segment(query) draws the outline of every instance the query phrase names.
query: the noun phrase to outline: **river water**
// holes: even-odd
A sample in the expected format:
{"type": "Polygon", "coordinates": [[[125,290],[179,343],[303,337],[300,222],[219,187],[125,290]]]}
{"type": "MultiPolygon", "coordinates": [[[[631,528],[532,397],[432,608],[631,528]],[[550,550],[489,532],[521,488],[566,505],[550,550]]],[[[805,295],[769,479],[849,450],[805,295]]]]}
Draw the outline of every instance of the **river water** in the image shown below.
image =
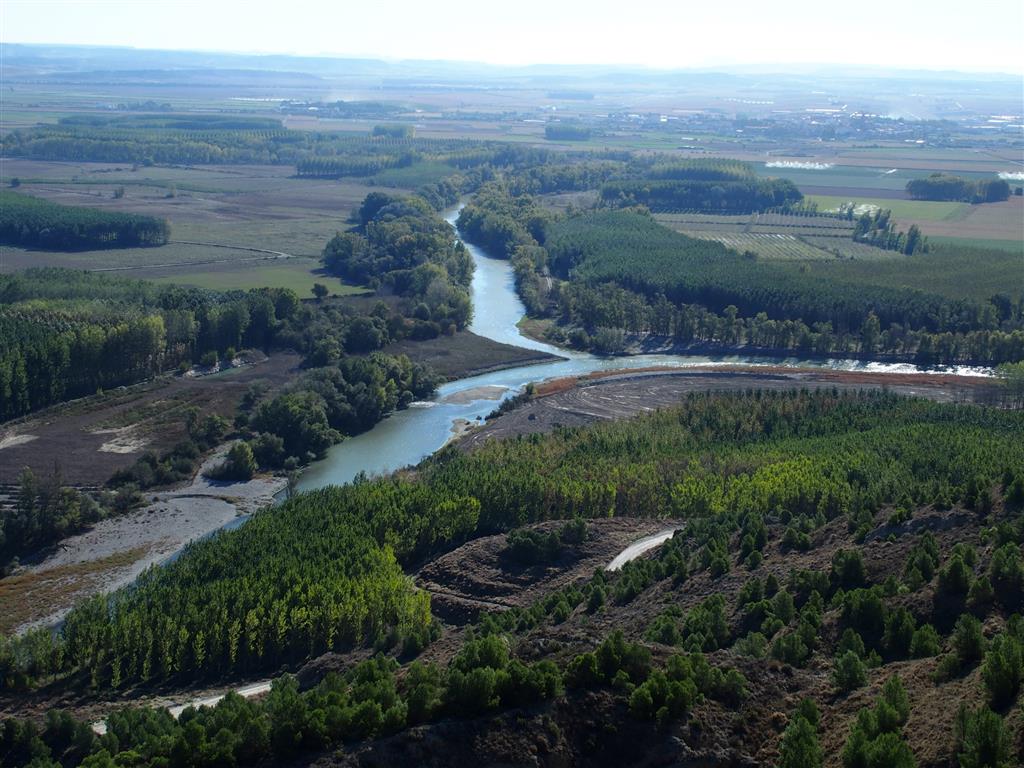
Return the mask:
{"type": "MultiPolygon", "coordinates": [[[[484,387],[503,387],[502,399],[511,396],[531,382],[610,369],[624,369],[650,366],[747,365],[768,365],[902,373],[921,372],[916,366],[840,359],[813,359],[726,355],[714,356],[653,354],[624,357],[601,357],[586,353],[569,351],[523,336],[516,325],[526,312],[515,290],[513,272],[509,261],[489,257],[482,249],[465,242],[475,264],[471,290],[474,314],[469,330],[478,335],[504,343],[559,355],[561,360],[513,368],[449,382],[440,387],[432,401],[415,403],[406,410],[398,411],[363,434],[348,439],[330,449],[324,459],[310,465],[299,480],[300,491],[349,482],[362,472],[370,476],[387,473],[417,463],[443,446],[451,438],[461,421],[475,422],[490,413],[498,405],[495,399],[468,399],[451,396],[484,387]]],[[[943,372],[983,376],[983,369],[962,368],[943,372]]],[[[448,210],[445,218],[454,228],[459,208],[448,210]]]]}

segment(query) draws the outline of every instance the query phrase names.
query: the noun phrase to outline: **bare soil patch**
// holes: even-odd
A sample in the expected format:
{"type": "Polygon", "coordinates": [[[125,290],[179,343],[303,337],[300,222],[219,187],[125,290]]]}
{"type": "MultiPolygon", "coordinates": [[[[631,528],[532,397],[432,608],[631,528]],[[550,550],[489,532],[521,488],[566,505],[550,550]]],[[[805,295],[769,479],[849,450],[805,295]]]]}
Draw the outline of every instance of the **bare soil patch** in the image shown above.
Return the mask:
{"type": "Polygon", "coordinates": [[[467,451],[491,439],[500,439],[537,432],[549,432],[559,427],[575,427],[602,420],[623,418],[676,405],[689,393],[701,391],[740,391],[748,389],[836,388],[843,390],[880,389],[949,402],[982,399],[997,386],[988,379],[926,374],[890,374],[828,371],[817,369],[768,368],[690,369],[652,368],[629,371],[599,371],[586,376],[550,380],[537,386],[535,399],[474,429],[460,440],[459,446],[467,451]]]}
{"type": "MultiPolygon", "coordinates": [[[[505,344],[482,337],[464,330],[450,337],[442,336],[434,339],[419,341],[408,339],[393,343],[383,349],[386,354],[396,355],[404,354],[414,362],[428,365],[448,380],[460,379],[517,366],[556,360],[557,356],[505,344]]],[[[347,303],[359,299],[345,299],[347,303]]]]}
{"type": "Polygon", "coordinates": [[[151,381],[56,406],[7,425],[4,434],[8,441],[0,455],[0,484],[13,484],[24,467],[29,467],[39,475],[51,473],[56,463],[65,482],[74,485],[98,485],[106,482],[114,472],[130,465],[146,450],[164,451],[185,438],[185,412],[195,406],[203,415],[213,413],[229,418],[233,417],[238,401],[253,381],[264,380],[274,387],[280,387],[292,377],[299,363],[299,357],[291,353],[276,353],[257,364],[205,377],[162,376],[151,381]]]}
{"type": "MultiPolygon", "coordinates": [[[[577,548],[565,548],[559,559],[551,563],[526,566],[511,561],[504,553],[507,542],[507,534],[490,535],[475,539],[425,565],[416,576],[417,585],[431,593],[431,608],[434,615],[451,624],[461,625],[476,618],[481,611],[500,611],[512,607],[526,607],[545,594],[607,566],[612,559],[632,542],[667,526],[665,521],[631,518],[588,520],[588,538],[577,548]]],[[[557,529],[563,523],[549,522],[530,527],[545,532],[557,529]]]]}

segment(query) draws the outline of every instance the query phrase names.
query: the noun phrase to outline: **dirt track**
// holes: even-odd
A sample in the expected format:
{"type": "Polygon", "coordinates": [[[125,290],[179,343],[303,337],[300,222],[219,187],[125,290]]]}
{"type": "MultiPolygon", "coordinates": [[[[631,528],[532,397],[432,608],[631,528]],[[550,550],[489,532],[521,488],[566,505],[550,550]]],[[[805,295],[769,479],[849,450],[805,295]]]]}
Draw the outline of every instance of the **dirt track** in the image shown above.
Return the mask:
{"type": "Polygon", "coordinates": [[[546,382],[538,387],[538,398],[467,433],[458,444],[466,451],[490,439],[511,437],[536,432],[549,432],[559,427],[576,427],[597,421],[623,418],[675,405],[688,393],[702,391],[740,391],[750,389],[835,388],[843,390],[879,389],[947,402],[980,400],[992,395],[997,389],[990,379],[924,374],[894,374],[860,373],[806,369],[733,369],[666,369],[615,373],[546,382]]]}

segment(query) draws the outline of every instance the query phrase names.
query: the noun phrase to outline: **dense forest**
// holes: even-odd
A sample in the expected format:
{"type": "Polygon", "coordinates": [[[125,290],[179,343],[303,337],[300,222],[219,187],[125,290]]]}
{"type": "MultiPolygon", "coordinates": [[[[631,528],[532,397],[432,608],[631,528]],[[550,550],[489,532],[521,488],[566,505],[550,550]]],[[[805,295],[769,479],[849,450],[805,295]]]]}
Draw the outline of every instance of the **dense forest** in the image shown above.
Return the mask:
{"type": "Polygon", "coordinates": [[[601,186],[601,200],[606,206],[619,208],[642,205],[655,212],[698,211],[722,213],[746,213],[770,210],[787,210],[802,202],[803,196],[791,181],[782,179],[734,180],[713,181],[671,178],[667,179],[609,181],[601,186]]]}
{"type": "MultiPolygon", "coordinates": [[[[957,299],[912,288],[895,287],[869,275],[845,274],[840,263],[825,277],[797,265],[759,260],[713,241],[694,239],[663,227],[642,210],[596,210],[556,216],[528,194],[514,194],[508,183],[493,182],[483,185],[459,216],[462,235],[500,257],[512,259],[519,294],[531,315],[556,317],[560,324],[549,331],[551,340],[602,353],[622,352],[627,334],[665,336],[682,345],[703,344],[789,349],[818,354],[893,354],[925,364],[963,360],[996,363],[1019,360],[1024,353],[1021,296],[993,296],[989,302],[957,299]]],[[[927,244],[916,230],[897,234],[886,211],[859,220],[860,240],[923,254],[927,244]]],[[[740,173],[727,167],[700,172],[740,173]]]]}
{"type": "Polygon", "coordinates": [[[351,282],[377,288],[383,287],[414,302],[411,314],[423,327],[418,334],[436,336],[440,330],[449,333],[464,328],[471,316],[472,309],[468,289],[472,274],[472,260],[449,226],[422,197],[416,195],[398,199],[382,193],[370,193],[358,210],[359,225],[354,232],[340,233],[327,243],[322,257],[327,270],[351,282]]]}
{"type": "Polygon", "coordinates": [[[155,246],[166,244],[170,231],[167,220],[142,215],[105,211],[87,207],[67,206],[5,190],[0,190],[0,244],[25,247],[68,251],[155,246]]]}
{"type": "Polygon", "coordinates": [[[99,389],[134,383],[183,364],[200,360],[206,352],[220,353],[245,347],[266,348],[299,312],[299,298],[288,289],[262,289],[221,293],[154,284],[93,273],[47,268],[0,276],[0,419],[10,418],[68,399],[94,393],[99,389]]]}
{"type": "Polygon", "coordinates": [[[431,624],[427,602],[401,574],[401,567],[474,534],[506,530],[537,520],[613,515],[681,517],[726,532],[739,529],[750,514],[770,521],[784,509],[785,520],[805,532],[841,514],[855,521],[884,504],[906,498],[920,505],[938,497],[967,500],[995,483],[1024,484],[1024,456],[1017,434],[1022,426],[1020,414],[933,404],[880,395],[841,396],[795,394],[691,397],[682,409],[625,423],[564,432],[544,439],[491,443],[467,456],[451,450],[424,464],[417,479],[386,478],[301,495],[282,507],[263,510],[246,526],[195,544],[174,564],[151,572],[130,590],[96,598],[71,614],[58,638],[41,632],[19,639],[5,652],[6,685],[77,669],[87,670],[94,685],[120,685],[122,681],[177,676],[186,678],[273,666],[326,650],[379,641],[424,643],[431,624]],[[746,466],[745,472],[731,477],[693,463],[698,456],[716,457],[710,466],[746,466]],[[387,593],[386,611],[371,601],[387,593]],[[347,594],[342,602],[318,596],[347,594]]]}
{"type": "MultiPolygon", "coordinates": [[[[1018,694],[1023,627],[1018,617],[1024,588],[1019,511],[1024,501],[1024,456],[1021,413],[872,394],[793,393],[694,394],[675,409],[618,422],[485,445],[470,454],[450,449],[427,461],[414,476],[384,478],[306,494],[258,514],[244,527],[195,544],[175,563],[147,573],[135,588],[95,599],[74,611],[58,635],[36,632],[0,647],[3,685],[22,686],[78,671],[84,684],[105,688],[151,679],[192,679],[241,670],[269,669],[328,650],[373,644],[410,660],[436,632],[426,599],[401,568],[471,536],[546,519],[667,516],[684,521],[682,531],[655,556],[569,584],[528,607],[482,616],[444,669],[415,661],[399,676],[397,662],[378,656],[301,693],[289,677],[278,681],[265,701],[252,704],[232,695],[214,709],[185,713],[177,723],[158,711],[131,708],[109,718],[108,735],[100,738],[56,712],[43,728],[7,721],[0,748],[8,761],[48,755],[76,763],[89,753],[137,751],[148,762],[191,744],[187,766],[220,753],[245,764],[394,732],[439,717],[460,717],[604,689],[627,704],[630,717],[667,726],[707,698],[738,710],[755,681],[722,666],[722,659],[761,659],[829,674],[838,696],[864,686],[869,671],[884,666],[881,704],[868,703],[844,741],[843,766],[861,766],[864,753],[884,756],[879,765],[913,765],[913,755],[900,732],[913,703],[889,663],[942,655],[934,683],[941,686],[977,664],[996,714],[1018,694]],[[716,590],[682,610],[669,603],[653,620],[546,660],[525,662],[516,656],[531,629],[623,610],[649,590],[671,592],[704,580],[729,586],[728,601],[716,590]],[[982,554],[966,542],[942,552],[931,533],[910,525],[921,507],[989,517],[995,554],[982,554]],[[838,521],[856,542],[832,555],[831,569],[792,570],[787,578],[758,571],[763,558],[776,551],[813,551],[838,521]],[[875,582],[860,551],[881,524],[917,542],[895,575],[875,582]],[[986,642],[976,615],[996,617],[1000,626],[986,642]],[[650,647],[673,651],[655,664],[650,647]],[[908,611],[905,595],[921,596],[908,611]]],[[[783,756],[818,750],[818,707],[801,703],[778,747],[783,756]]],[[[963,712],[964,731],[949,748],[969,752],[991,742],[971,743],[972,718],[987,717],[1001,754],[1009,755],[1002,718],[984,707],[963,712]]]]}
{"type": "Polygon", "coordinates": [[[910,180],[906,186],[907,193],[915,200],[952,201],[979,203],[998,202],[1007,200],[1011,192],[1009,183],[1002,179],[972,180],[957,176],[943,173],[934,173],[927,177],[910,180]]]}

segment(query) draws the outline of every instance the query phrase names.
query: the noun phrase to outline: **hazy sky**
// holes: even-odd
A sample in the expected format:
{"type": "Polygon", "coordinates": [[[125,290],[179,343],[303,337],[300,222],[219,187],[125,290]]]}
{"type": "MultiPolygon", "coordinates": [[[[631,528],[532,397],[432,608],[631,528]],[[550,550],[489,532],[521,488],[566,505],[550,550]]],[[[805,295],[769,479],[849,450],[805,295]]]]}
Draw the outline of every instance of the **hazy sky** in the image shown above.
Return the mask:
{"type": "Polygon", "coordinates": [[[746,0],[637,2],[594,0],[452,0],[443,3],[421,0],[0,0],[0,39],[6,42],[117,45],[152,48],[485,61],[498,64],[563,63],[639,64],[655,67],[700,67],[735,64],[788,63],[830,63],[1024,73],[1024,3],[1020,0],[857,0],[851,3],[825,0],[746,0]]]}

